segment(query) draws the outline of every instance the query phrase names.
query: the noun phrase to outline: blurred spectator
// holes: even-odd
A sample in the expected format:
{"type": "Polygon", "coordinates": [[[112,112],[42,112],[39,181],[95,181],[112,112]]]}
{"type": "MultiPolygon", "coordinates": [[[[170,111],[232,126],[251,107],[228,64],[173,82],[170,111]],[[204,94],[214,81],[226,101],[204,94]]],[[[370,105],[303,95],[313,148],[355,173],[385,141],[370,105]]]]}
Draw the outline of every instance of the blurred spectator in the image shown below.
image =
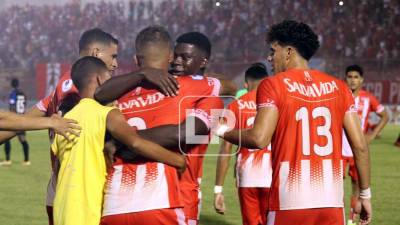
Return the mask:
{"type": "Polygon", "coordinates": [[[217,7],[214,0],[193,1],[171,0],[156,1],[144,0],[133,0],[127,3],[120,1],[91,3],[82,6],[77,4],[35,6],[31,5],[10,7],[0,12],[0,68],[23,67],[28,69],[37,63],[50,61],[69,62],[77,57],[77,49],[76,44],[81,33],[88,28],[99,27],[114,34],[120,40],[121,46],[120,56],[122,60],[130,60],[134,53],[133,40],[139,30],[148,25],[156,23],[166,26],[174,37],[184,32],[195,30],[203,32],[209,36],[213,43],[213,61],[220,62],[244,62],[253,61],[263,57],[265,53],[265,31],[272,24],[287,18],[299,20],[309,23],[320,35],[319,39],[323,45],[317,55],[326,58],[367,58],[385,60],[399,57],[400,37],[400,4],[397,0],[374,1],[363,0],[357,1],[346,1],[343,6],[338,6],[338,1],[276,0],[239,0],[221,1],[221,5],[217,7]]]}

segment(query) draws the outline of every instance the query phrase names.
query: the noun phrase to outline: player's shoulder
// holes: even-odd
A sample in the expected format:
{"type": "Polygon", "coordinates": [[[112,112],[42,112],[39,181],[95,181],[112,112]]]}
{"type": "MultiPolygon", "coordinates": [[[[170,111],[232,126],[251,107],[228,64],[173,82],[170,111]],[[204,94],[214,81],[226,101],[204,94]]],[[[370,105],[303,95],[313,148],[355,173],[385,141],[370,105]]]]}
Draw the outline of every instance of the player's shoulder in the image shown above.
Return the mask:
{"type": "Polygon", "coordinates": [[[359,93],[360,96],[365,97],[371,98],[375,98],[375,96],[370,92],[366,90],[362,89],[361,89],[359,93]]]}
{"type": "Polygon", "coordinates": [[[56,86],[57,92],[63,93],[66,93],[73,90],[74,88],[73,82],[71,76],[70,71],[67,71],[61,76],[57,84],[57,88],[56,86]]]}
{"type": "Polygon", "coordinates": [[[183,89],[186,90],[204,95],[209,95],[218,96],[221,86],[219,79],[212,77],[200,75],[189,75],[187,76],[181,76],[177,78],[177,80],[183,89]]]}
{"type": "Polygon", "coordinates": [[[254,101],[256,100],[257,92],[256,90],[253,90],[249,91],[245,94],[243,95],[239,98],[238,99],[238,100],[249,101],[254,101]]]}

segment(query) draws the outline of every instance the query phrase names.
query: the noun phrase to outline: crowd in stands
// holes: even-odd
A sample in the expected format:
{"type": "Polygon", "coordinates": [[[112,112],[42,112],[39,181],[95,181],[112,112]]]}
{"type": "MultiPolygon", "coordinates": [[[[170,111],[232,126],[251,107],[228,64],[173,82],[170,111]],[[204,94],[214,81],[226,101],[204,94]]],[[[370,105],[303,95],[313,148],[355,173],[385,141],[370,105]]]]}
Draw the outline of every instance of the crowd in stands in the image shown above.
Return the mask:
{"type": "Polygon", "coordinates": [[[143,0],[130,1],[130,2],[119,1],[90,3],[85,5],[70,3],[65,5],[19,6],[11,6],[0,11],[0,68],[22,67],[30,68],[37,63],[51,61],[72,62],[78,55],[77,42],[82,32],[88,28],[99,27],[114,34],[120,41],[120,55],[122,60],[130,60],[134,52],[133,40],[140,29],[151,24],[165,25],[174,37],[184,32],[196,30],[207,34],[213,42],[213,62],[251,62],[266,55],[265,34],[270,25],[286,18],[300,20],[310,24],[317,33],[322,44],[317,56],[325,58],[359,58],[384,60],[399,58],[400,40],[400,2],[396,0],[386,0],[372,1],[368,0],[346,1],[340,6],[337,1],[315,0],[221,0],[218,8],[215,0],[163,0],[159,1],[143,0]]]}

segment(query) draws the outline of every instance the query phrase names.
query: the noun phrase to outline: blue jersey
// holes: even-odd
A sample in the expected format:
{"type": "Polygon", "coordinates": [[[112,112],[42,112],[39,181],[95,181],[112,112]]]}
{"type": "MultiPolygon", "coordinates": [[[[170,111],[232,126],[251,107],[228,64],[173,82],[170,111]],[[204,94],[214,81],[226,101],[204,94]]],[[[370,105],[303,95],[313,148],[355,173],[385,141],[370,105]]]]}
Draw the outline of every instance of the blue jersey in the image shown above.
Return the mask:
{"type": "Polygon", "coordinates": [[[15,112],[21,114],[25,113],[26,107],[26,98],[25,94],[21,91],[17,89],[14,89],[10,92],[9,97],[9,107],[10,111],[15,112]]]}

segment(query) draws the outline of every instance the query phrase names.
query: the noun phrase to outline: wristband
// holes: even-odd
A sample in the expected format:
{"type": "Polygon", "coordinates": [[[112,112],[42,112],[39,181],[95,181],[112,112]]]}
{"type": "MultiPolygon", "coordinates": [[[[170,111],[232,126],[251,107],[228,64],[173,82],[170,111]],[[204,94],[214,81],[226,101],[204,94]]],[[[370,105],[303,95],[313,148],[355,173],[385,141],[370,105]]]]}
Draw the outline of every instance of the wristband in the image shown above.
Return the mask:
{"type": "Polygon", "coordinates": [[[371,189],[369,188],[365,189],[364,189],[360,191],[360,193],[359,197],[362,199],[371,199],[372,195],[371,193],[371,189]]]}
{"type": "Polygon", "coordinates": [[[224,136],[224,135],[227,131],[229,128],[228,126],[224,124],[225,125],[222,125],[219,127],[218,128],[216,131],[216,135],[220,137],[224,136]]]}
{"type": "Polygon", "coordinates": [[[217,194],[222,193],[223,187],[224,186],[216,186],[218,185],[214,186],[214,194],[217,194]]]}

